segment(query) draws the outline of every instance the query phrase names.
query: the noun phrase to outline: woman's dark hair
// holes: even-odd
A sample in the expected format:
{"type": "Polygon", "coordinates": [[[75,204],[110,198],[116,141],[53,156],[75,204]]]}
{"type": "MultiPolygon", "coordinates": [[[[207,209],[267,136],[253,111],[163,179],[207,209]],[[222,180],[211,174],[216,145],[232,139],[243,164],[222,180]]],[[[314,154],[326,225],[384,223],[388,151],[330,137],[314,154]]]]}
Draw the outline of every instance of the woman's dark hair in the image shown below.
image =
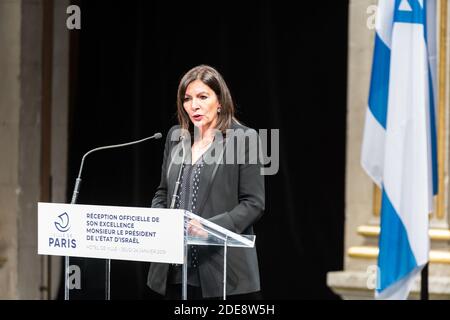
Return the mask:
{"type": "Polygon", "coordinates": [[[218,115],[217,127],[216,128],[224,133],[226,129],[230,128],[231,123],[234,118],[234,112],[235,110],[233,101],[229,90],[221,74],[215,68],[205,65],[199,65],[188,71],[182,78],[179,84],[177,96],[177,115],[179,123],[182,129],[192,131],[191,122],[188,115],[183,106],[183,103],[186,90],[189,84],[196,80],[200,80],[214,91],[217,96],[221,109],[218,115]]]}

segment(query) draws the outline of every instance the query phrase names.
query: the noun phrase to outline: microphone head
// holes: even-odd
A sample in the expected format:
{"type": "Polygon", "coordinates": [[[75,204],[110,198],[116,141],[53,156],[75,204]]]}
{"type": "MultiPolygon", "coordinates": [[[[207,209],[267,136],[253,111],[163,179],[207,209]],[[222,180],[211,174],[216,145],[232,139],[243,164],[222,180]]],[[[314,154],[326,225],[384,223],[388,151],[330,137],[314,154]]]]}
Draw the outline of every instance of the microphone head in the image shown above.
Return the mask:
{"type": "Polygon", "coordinates": [[[162,134],[158,132],[159,133],[154,134],[154,138],[157,139],[158,139],[162,138],[162,134]]]}

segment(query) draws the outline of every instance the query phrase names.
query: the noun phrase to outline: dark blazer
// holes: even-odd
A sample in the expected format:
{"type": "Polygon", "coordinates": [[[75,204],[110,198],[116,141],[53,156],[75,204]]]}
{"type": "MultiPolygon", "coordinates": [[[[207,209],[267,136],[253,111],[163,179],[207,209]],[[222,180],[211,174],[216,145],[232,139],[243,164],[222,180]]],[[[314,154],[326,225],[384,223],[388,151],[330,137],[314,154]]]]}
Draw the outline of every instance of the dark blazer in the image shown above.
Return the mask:
{"type": "MultiPolygon", "coordinates": [[[[213,143],[222,143],[225,154],[233,148],[235,152],[233,162],[205,164],[201,172],[197,202],[197,209],[194,213],[234,232],[241,234],[254,234],[252,225],[258,220],[263,213],[265,204],[264,177],[260,172],[261,164],[253,162],[237,162],[237,155],[242,153],[249,154],[251,144],[247,143],[244,145],[237,143],[238,139],[234,134],[220,141],[215,139],[213,143]]],[[[260,290],[259,272],[256,248],[229,248],[227,254],[227,295],[250,293],[260,290]]],[[[199,250],[199,274],[203,297],[218,297],[222,295],[223,267],[223,249],[214,246],[208,247],[201,246],[199,250]]],[[[170,129],[166,139],[160,184],[152,201],[152,208],[169,208],[171,199],[180,167],[179,161],[172,161],[172,152],[177,152],[182,142],[172,141],[171,136],[175,129],[179,129],[178,125],[170,129]]],[[[147,283],[151,289],[163,295],[166,291],[169,264],[151,263],[147,283]]],[[[257,132],[233,121],[231,128],[245,133],[246,137],[258,139],[257,132]]]]}

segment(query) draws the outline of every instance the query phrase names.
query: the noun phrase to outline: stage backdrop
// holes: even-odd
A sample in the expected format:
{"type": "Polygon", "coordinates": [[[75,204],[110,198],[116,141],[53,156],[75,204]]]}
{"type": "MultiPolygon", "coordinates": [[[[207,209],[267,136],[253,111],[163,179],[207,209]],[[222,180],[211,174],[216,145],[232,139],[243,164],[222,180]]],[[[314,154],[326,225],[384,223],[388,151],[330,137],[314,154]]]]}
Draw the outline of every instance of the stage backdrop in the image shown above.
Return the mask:
{"type": "MultiPolygon", "coordinates": [[[[256,128],[280,129],[280,166],[278,174],[266,177],[266,213],[256,225],[257,240],[263,297],[279,299],[338,299],[326,285],[326,272],[342,269],[343,258],[344,187],[346,108],[347,1],[304,1],[297,3],[290,1],[202,1],[173,3],[169,1],[88,1],[74,2],[80,4],[82,15],[81,31],[71,31],[71,79],[68,199],[70,199],[82,155],[91,148],[143,138],[159,131],[165,135],[170,127],[176,123],[175,110],[177,84],[183,73],[197,64],[210,64],[220,71],[229,85],[237,106],[237,116],[245,125],[256,128]]],[[[84,169],[79,203],[108,205],[149,206],[160,177],[164,140],[157,140],[132,147],[95,153],[88,157],[84,169]]],[[[112,299],[158,299],[145,285],[149,263],[112,261],[112,299]]],[[[74,293],[73,298],[103,298],[104,262],[87,259],[79,262],[87,271],[83,273],[82,290],[74,293]]]]}

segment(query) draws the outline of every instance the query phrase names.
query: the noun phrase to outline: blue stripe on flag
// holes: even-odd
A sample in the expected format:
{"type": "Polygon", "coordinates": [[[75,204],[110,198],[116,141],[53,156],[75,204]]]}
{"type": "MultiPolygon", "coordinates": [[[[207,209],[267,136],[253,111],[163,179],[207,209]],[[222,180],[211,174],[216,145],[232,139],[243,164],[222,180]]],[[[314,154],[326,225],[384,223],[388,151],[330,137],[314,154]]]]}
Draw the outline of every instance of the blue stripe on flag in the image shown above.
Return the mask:
{"type": "MultiPolygon", "coordinates": [[[[428,62],[428,78],[429,86],[430,108],[430,119],[431,141],[431,153],[432,177],[433,195],[437,195],[439,191],[438,178],[438,173],[437,150],[437,132],[436,117],[435,98],[435,94],[432,77],[431,66],[428,62]]],[[[424,2],[423,13],[425,22],[424,25],[424,35],[426,44],[428,49],[429,44],[428,39],[428,33],[427,10],[427,1],[424,2]]]]}
{"type": "MultiPolygon", "coordinates": [[[[425,0],[423,9],[424,21],[424,33],[425,41],[427,45],[427,49],[428,47],[428,31],[427,14],[427,4],[426,6],[427,0],[426,2],[425,0]]],[[[430,68],[429,70],[431,70],[430,68]]]]}
{"type": "Polygon", "coordinates": [[[383,188],[382,196],[381,219],[381,228],[379,242],[379,254],[378,259],[379,275],[379,281],[380,287],[376,290],[380,292],[405,276],[418,266],[410,245],[405,227],[383,188]]]}
{"type": "Polygon", "coordinates": [[[399,8],[403,0],[396,0],[395,7],[394,18],[394,22],[412,23],[419,24],[424,24],[425,18],[425,11],[420,4],[418,0],[407,0],[412,11],[400,11],[399,8]]]}
{"type": "MultiPolygon", "coordinates": [[[[436,119],[435,110],[434,97],[433,84],[431,76],[431,71],[428,74],[429,81],[430,113],[430,119],[431,141],[431,155],[432,175],[433,195],[438,194],[438,177],[437,146],[437,138],[436,119]]],[[[431,70],[430,65],[428,70],[431,70]]]]}
{"type": "Polygon", "coordinates": [[[378,34],[376,34],[375,41],[370,88],[369,101],[369,108],[374,117],[384,129],[386,129],[387,107],[388,101],[389,81],[390,59],[390,55],[391,53],[389,48],[381,39],[378,34]]]}

